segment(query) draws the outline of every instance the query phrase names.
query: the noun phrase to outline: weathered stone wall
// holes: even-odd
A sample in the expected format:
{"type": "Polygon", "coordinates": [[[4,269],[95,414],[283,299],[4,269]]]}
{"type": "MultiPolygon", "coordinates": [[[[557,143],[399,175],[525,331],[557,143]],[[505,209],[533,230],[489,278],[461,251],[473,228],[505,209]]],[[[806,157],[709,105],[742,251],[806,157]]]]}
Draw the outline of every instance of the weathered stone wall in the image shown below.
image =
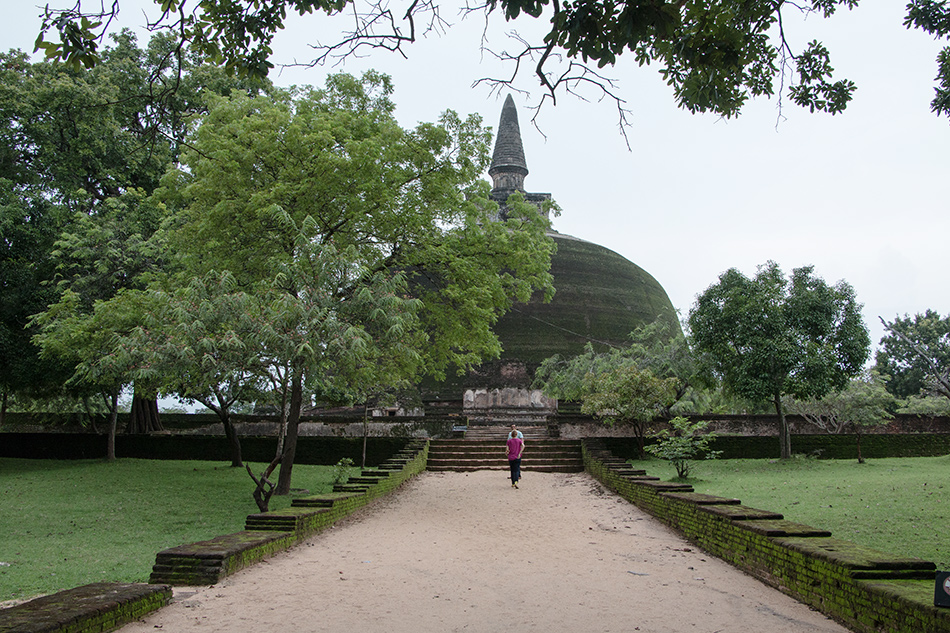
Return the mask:
{"type": "Polygon", "coordinates": [[[507,388],[481,389],[469,389],[465,391],[463,398],[463,413],[470,414],[475,410],[504,409],[533,410],[554,414],[557,409],[557,399],[546,397],[540,389],[507,388]]]}

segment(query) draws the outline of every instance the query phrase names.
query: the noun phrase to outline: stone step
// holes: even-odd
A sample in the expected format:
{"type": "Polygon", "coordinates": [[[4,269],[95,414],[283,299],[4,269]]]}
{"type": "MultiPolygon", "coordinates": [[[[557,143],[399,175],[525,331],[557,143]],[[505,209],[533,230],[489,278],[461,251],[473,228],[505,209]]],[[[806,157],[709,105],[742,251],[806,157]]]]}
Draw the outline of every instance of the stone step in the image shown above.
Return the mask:
{"type": "MultiPolygon", "coordinates": [[[[510,426],[469,424],[466,429],[463,438],[468,441],[475,440],[493,440],[503,442],[505,441],[510,431],[510,426]]],[[[548,439],[550,436],[549,431],[547,426],[518,426],[518,430],[522,432],[526,440],[533,440],[548,439]]]]}
{"type": "MultiPolygon", "coordinates": [[[[491,450],[504,450],[506,445],[504,442],[488,441],[446,440],[437,440],[432,443],[429,452],[436,450],[468,451],[491,450]]],[[[576,450],[580,450],[580,442],[567,440],[539,440],[535,441],[525,441],[526,450],[547,450],[552,448],[576,450]]]]}
{"type": "MultiPolygon", "coordinates": [[[[444,471],[508,470],[508,462],[504,454],[504,445],[496,440],[435,440],[430,442],[427,465],[427,470],[444,471]]],[[[526,471],[547,472],[579,472],[583,470],[583,460],[580,441],[574,440],[541,439],[526,442],[526,451],[521,465],[526,471]]]]}

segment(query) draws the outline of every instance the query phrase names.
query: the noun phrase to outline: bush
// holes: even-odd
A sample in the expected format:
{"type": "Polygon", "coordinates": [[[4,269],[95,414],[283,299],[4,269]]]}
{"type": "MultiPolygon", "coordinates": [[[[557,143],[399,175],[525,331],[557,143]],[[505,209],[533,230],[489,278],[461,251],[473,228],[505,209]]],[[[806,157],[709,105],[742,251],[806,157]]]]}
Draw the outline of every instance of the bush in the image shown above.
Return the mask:
{"type": "Polygon", "coordinates": [[[689,476],[691,469],[690,461],[701,457],[707,459],[716,459],[722,451],[709,451],[709,443],[716,437],[716,433],[703,433],[709,422],[703,420],[692,422],[688,419],[683,417],[674,417],[669,423],[672,429],[663,429],[650,436],[658,439],[657,443],[645,447],[646,451],[659,458],[669,461],[674,467],[679,478],[684,479],[689,476]]]}

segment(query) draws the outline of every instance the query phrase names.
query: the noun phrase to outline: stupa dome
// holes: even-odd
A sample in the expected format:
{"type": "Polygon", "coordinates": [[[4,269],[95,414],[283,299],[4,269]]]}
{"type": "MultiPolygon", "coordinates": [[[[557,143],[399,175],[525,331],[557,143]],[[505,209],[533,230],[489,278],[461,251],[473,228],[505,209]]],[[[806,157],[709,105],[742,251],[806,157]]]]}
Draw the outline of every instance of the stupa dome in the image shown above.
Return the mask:
{"type": "MultiPolygon", "coordinates": [[[[628,344],[630,331],[660,319],[668,320],[674,331],[679,331],[678,319],[672,304],[663,287],[646,271],[612,250],[588,241],[551,231],[558,250],[552,258],[551,272],[556,293],[548,304],[538,300],[516,304],[494,327],[504,349],[499,360],[487,362],[464,376],[449,375],[444,382],[423,389],[429,397],[435,396],[441,399],[457,399],[467,390],[530,389],[537,366],[545,359],[556,354],[566,358],[580,354],[589,341],[598,351],[628,344]]],[[[523,188],[524,178],[528,173],[514,103],[509,94],[503,107],[490,174],[493,180],[492,198],[502,204],[514,190],[523,192],[526,200],[537,203],[551,198],[550,194],[525,193],[523,188]]]]}

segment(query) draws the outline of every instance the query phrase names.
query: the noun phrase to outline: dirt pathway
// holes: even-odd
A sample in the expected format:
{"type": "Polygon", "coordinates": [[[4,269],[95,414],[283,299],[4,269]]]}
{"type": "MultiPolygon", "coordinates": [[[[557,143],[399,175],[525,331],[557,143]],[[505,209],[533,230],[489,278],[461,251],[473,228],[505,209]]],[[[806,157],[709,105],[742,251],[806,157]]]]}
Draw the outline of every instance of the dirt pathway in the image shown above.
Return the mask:
{"type": "Polygon", "coordinates": [[[483,471],[472,473],[423,473],[392,496],[375,503],[308,542],[228,578],[213,587],[176,589],[174,603],[146,619],[121,629],[124,633],[166,631],[247,631],[405,633],[456,631],[495,633],[503,631],[643,632],[660,633],[843,632],[847,631],[820,614],[689,545],[652,518],[605,489],[586,474],[566,475],[527,472],[518,491],[513,489],[502,471],[483,471]]]}

